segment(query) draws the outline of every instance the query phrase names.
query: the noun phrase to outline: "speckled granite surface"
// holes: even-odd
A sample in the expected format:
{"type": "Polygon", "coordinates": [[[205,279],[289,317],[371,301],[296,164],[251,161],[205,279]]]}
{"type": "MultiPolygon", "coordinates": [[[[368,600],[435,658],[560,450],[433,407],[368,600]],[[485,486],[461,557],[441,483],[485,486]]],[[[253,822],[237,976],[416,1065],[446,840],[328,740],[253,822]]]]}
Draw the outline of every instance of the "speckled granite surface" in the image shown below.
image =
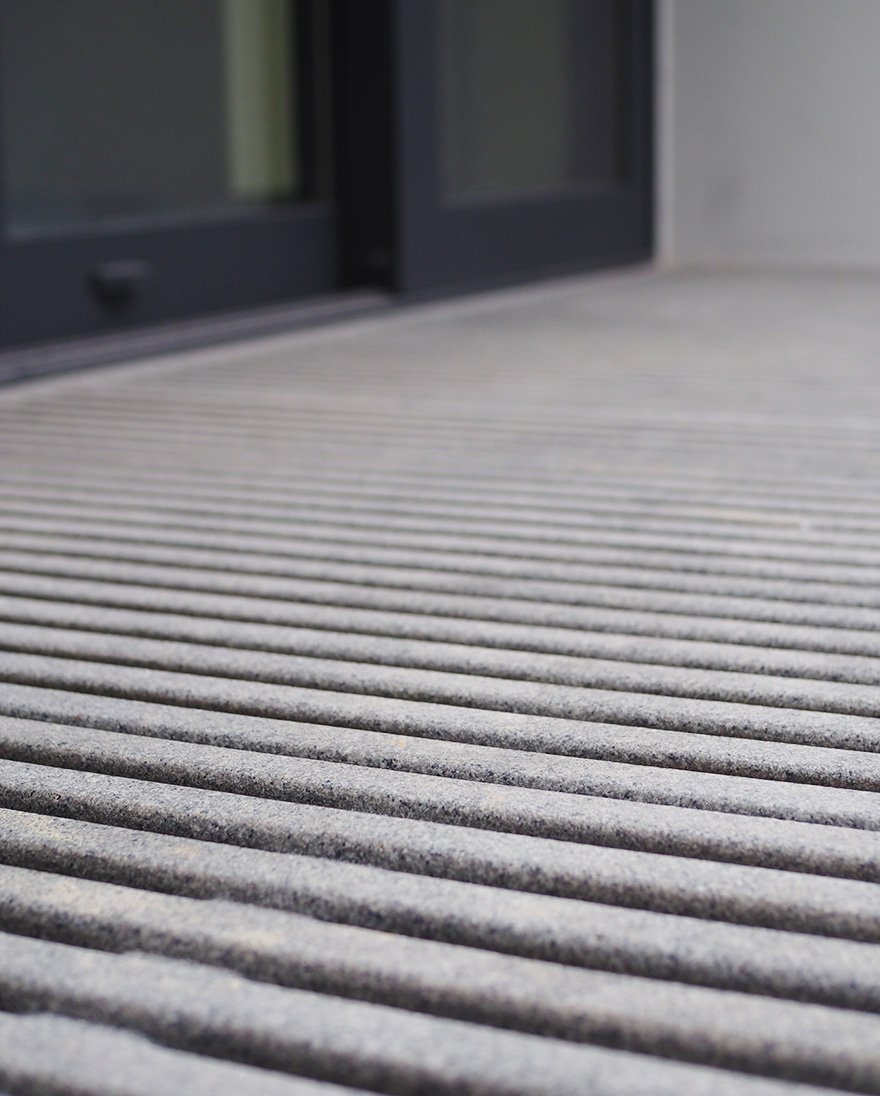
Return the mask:
{"type": "Polygon", "coordinates": [[[333,327],[0,390],[0,1087],[8,1094],[284,1093],[787,1095],[880,1089],[880,277],[638,273],[579,279],[352,321],[333,327]]]}

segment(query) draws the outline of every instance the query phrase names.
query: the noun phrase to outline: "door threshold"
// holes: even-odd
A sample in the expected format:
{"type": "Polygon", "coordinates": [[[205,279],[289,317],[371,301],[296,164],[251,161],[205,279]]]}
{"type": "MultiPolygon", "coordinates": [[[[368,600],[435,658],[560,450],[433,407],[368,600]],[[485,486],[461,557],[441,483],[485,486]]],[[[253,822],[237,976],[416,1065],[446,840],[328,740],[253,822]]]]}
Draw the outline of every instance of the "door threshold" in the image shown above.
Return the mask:
{"type": "Polygon", "coordinates": [[[17,347],[0,352],[0,386],[54,374],[115,364],[123,361],[172,353],[290,331],[361,316],[389,308],[394,299],[391,293],[371,289],[340,292],[336,294],[245,310],[200,316],[136,328],[17,347]]]}

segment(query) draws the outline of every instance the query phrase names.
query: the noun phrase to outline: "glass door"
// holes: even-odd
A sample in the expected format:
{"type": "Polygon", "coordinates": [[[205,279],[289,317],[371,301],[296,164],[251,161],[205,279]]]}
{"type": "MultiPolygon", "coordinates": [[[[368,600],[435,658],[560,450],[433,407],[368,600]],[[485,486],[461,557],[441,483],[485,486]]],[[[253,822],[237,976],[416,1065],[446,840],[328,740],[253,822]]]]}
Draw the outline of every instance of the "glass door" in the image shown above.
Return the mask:
{"type": "Polygon", "coordinates": [[[336,286],[336,217],[332,202],[330,98],[330,3],[319,0],[0,0],[0,341],[3,345],[110,329],[325,292],[336,286]]]}
{"type": "Polygon", "coordinates": [[[411,291],[648,257],[651,247],[651,0],[399,0],[397,7],[401,147],[399,279],[411,291]]]}
{"type": "Polygon", "coordinates": [[[269,304],[361,285],[417,294],[646,258],[651,250],[651,0],[0,0],[0,348],[269,304]]]}

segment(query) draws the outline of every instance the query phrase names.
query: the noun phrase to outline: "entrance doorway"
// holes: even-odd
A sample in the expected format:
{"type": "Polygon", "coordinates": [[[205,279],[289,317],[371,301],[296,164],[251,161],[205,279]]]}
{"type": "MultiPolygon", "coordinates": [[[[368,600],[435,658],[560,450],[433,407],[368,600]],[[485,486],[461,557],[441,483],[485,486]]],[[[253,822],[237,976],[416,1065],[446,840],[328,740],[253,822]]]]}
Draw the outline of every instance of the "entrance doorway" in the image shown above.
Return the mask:
{"type": "Polygon", "coordinates": [[[3,0],[0,4],[0,346],[11,347],[331,294],[344,287],[377,286],[398,293],[423,293],[532,277],[548,272],[646,258],[651,248],[651,0],[76,0],[3,0]]]}

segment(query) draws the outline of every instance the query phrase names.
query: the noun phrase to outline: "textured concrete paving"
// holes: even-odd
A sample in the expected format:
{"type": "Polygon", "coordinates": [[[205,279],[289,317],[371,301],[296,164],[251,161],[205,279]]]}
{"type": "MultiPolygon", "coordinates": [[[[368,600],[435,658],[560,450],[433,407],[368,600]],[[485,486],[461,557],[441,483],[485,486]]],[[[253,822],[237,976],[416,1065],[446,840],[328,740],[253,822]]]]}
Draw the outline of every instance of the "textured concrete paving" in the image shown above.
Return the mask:
{"type": "Polygon", "coordinates": [[[750,1096],[880,1089],[880,277],[639,273],[580,279],[352,321],[342,326],[7,388],[0,399],[0,1087],[9,1094],[137,1096],[144,1093],[639,1094],[750,1096]]]}

